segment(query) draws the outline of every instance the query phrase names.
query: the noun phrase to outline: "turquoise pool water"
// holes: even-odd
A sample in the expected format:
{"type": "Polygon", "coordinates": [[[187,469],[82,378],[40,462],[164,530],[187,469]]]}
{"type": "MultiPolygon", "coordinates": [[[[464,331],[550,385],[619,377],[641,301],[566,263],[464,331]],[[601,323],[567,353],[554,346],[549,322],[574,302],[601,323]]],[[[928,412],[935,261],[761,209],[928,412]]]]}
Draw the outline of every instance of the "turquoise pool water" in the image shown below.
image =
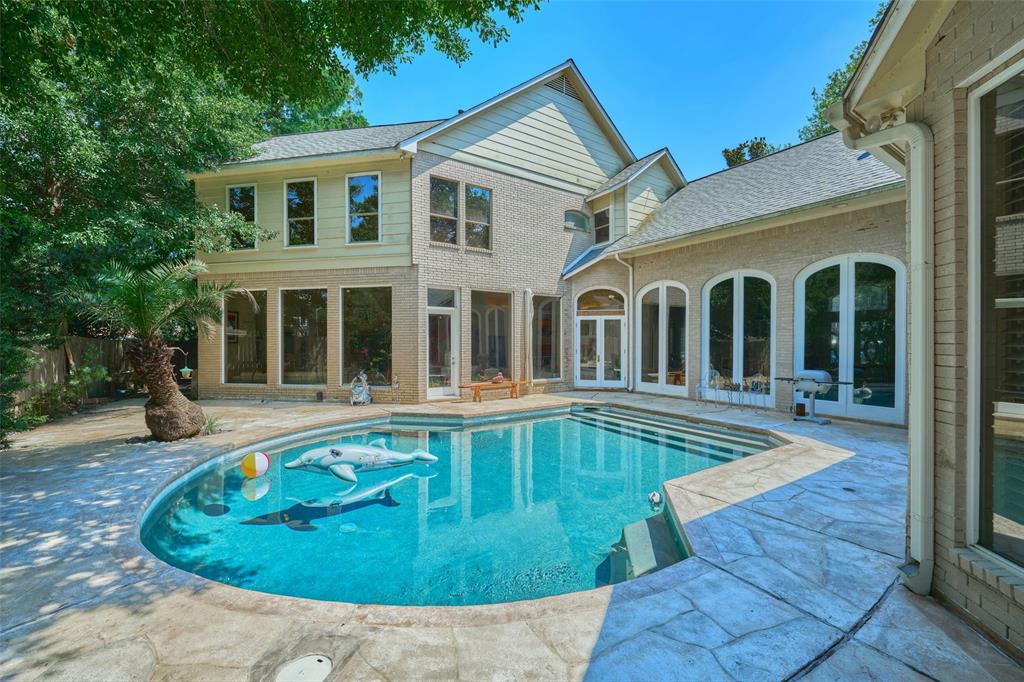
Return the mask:
{"type": "Polygon", "coordinates": [[[246,479],[238,465],[243,452],[212,463],[175,484],[147,513],[142,530],[143,544],[167,563],[210,579],[257,591],[325,600],[402,605],[467,605],[530,599],[592,588],[602,583],[601,568],[626,524],[654,515],[647,495],[667,480],[770,448],[770,441],[750,434],[680,424],[664,429],[648,417],[613,412],[565,412],[558,414],[457,428],[430,421],[387,423],[289,444],[271,454],[270,469],[259,479],[246,479]],[[328,445],[372,442],[379,439],[396,451],[426,450],[439,460],[358,474],[358,483],[347,483],[326,473],[283,467],[307,450],[328,445]]]}

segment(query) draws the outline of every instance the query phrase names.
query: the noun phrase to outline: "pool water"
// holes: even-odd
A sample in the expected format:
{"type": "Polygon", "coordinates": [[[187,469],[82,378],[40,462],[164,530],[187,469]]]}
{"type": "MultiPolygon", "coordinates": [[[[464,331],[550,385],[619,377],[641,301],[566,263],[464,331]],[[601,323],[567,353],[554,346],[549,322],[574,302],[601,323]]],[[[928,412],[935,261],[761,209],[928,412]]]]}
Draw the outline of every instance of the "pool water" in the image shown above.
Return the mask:
{"type": "Polygon", "coordinates": [[[424,420],[399,426],[387,423],[291,445],[271,454],[270,469],[260,478],[248,479],[241,473],[239,452],[201,469],[174,485],[147,513],[141,534],[145,546],[167,563],[210,579],[257,591],[325,600],[402,605],[468,605],[530,599],[592,588],[602,583],[601,570],[625,525],[656,514],[647,497],[667,480],[771,448],[770,441],[751,434],[694,426],[660,427],[650,418],[619,413],[566,411],[557,415],[455,428],[424,420]],[[310,448],[349,443],[369,443],[378,439],[401,453],[420,448],[438,457],[438,461],[360,473],[354,485],[324,473],[282,466],[310,448]]]}

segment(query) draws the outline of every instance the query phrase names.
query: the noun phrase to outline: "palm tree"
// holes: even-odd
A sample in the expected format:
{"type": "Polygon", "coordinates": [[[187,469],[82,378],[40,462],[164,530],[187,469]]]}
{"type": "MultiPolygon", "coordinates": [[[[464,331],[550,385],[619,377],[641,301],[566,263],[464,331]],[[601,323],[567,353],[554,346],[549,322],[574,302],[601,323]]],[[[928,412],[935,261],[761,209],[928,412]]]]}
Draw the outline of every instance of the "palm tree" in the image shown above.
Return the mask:
{"type": "Polygon", "coordinates": [[[109,262],[92,281],[82,283],[64,296],[80,307],[78,312],[91,322],[107,326],[127,341],[127,359],[137,381],[146,387],[149,397],[145,405],[145,421],[155,439],[162,441],[171,441],[198,435],[206,422],[202,410],[180,392],[170,360],[172,351],[163,338],[165,332],[195,323],[203,333],[210,334],[214,324],[220,322],[224,297],[233,287],[233,283],[215,284],[197,282],[197,276],[207,271],[205,263],[194,259],[139,268],[117,261],[109,262]]]}

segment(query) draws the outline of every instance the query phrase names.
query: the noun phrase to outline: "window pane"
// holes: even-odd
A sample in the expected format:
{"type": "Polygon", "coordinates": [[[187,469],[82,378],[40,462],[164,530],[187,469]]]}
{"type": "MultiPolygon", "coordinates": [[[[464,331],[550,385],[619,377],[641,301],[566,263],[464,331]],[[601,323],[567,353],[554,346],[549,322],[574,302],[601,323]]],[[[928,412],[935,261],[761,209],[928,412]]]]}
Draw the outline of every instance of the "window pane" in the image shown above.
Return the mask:
{"type": "Polygon", "coordinates": [[[730,278],[713,286],[709,293],[709,353],[708,366],[711,374],[709,378],[713,385],[716,375],[726,382],[731,382],[733,374],[734,304],[734,279],[730,278]]]}
{"type": "Polygon", "coordinates": [[[667,286],[665,304],[667,308],[666,369],[667,373],[665,378],[666,384],[682,386],[686,384],[685,366],[686,354],[686,294],[682,289],[672,286],[667,286]]]}
{"type": "Polygon", "coordinates": [[[390,287],[348,288],[342,290],[342,318],[341,322],[343,343],[343,361],[341,381],[348,384],[361,370],[366,372],[368,383],[375,385],[391,385],[392,351],[392,291],[390,287]]]}
{"type": "Polygon", "coordinates": [[[595,231],[595,243],[602,243],[609,240],[610,234],[609,218],[610,213],[607,209],[599,212],[595,213],[594,219],[595,231]]]}
{"type": "Polygon", "coordinates": [[[311,245],[315,243],[315,228],[313,219],[304,219],[300,220],[288,220],[289,238],[289,246],[311,245]]]}
{"type": "Polygon", "coordinates": [[[982,218],[981,233],[981,415],[981,543],[1011,560],[1024,565],[1024,430],[1020,426],[1024,417],[1024,251],[1019,247],[1024,241],[1024,73],[1014,77],[983,98],[981,104],[981,181],[982,218]]]}
{"type": "Polygon", "coordinates": [[[455,307],[455,294],[453,290],[445,289],[434,289],[428,289],[428,306],[435,307],[455,307]]]}
{"type": "Polygon", "coordinates": [[[587,215],[579,211],[571,210],[564,213],[564,223],[565,227],[582,231],[586,231],[588,229],[589,223],[587,215]]]}
{"type": "MultiPolygon", "coordinates": [[[[822,269],[805,279],[804,296],[804,369],[824,370],[829,372],[833,380],[839,381],[840,335],[840,264],[822,269]]],[[[838,401],[838,386],[832,386],[827,394],[817,396],[817,400],[838,401]]]]}
{"type": "Polygon", "coordinates": [[[617,319],[603,319],[604,327],[603,331],[604,353],[603,364],[605,381],[619,381],[623,378],[621,365],[622,359],[622,323],[617,319]]]}
{"type": "Polygon", "coordinates": [[[224,337],[224,383],[267,384],[267,324],[266,307],[267,293],[263,291],[255,291],[250,293],[255,301],[255,306],[247,295],[240,293],[231,293],[225,298],[224,337]]]}
{"type": "Polygon", "coordinates": [[[305,290],[285,290],[281,292],[282,352],[282,384],[326,384],[327,312],[327,289],[309,289],[305,290]]]}
{"type": "Polygon", "coordinates": [[[532,331],[533,343],[533,376],[537,379],[546,379],[559,378],[561,374],[560,349],[560,301],[557,297],[533,296],[533,327],[532,331]]]}
{"type": "Polygon", "coordinates": [[[510,341],[509,331],[511,312],[510,298],[509,294],[474,291],[472,295],[472,375],[475,380],[487,380],[501,372],[506,379],[512,379],[509,361],[510,341]]]}
{"type": "Polygon", "coordinates": [[[659,383],[660,337],[660,288],[655,288],[644,295],[641,301],[640,310],[640,376],[639,381],[649,383],[659,383]]]}
{"type": "Polygon", "coordinates": [[[579,360],[579,379],[583,381],[593,381],[597,379],[597,319],[581,319],[579,323],[579,340],[578,344],[579,360]]]}
{"type": "Polygon", "coordinates": [[[377,213],[379,209],[379,184],[377,175],[366,175],[364,176],[356,176],[348,178],[348,191],[349,211],[350,215],[358,214],[377,213]]]}
{"type": "Polygon", "coordinates": [[[612,290],[604,289],[599,289],[585,292],[578,298],[577,305],[578,312],[583,313],[596,313],[619,314],[624,313],[624,299],[620,294],[612,290]]]}
{"type": "Polygon", "coordinates": [[[858,262],[854,264],[855,272],[853,349],[854,353],[854,403],[895,408],[896,353],[896,274],[892,268],[878,263],[858,262]]]}
{"type": "Polygon", "coordinates": [[[428,388],[444,388],[452,385],[452,346],[451,325],[452,315],[448,313],[428,315],[428,388]]]}
{"type": "Polygon", "coordinates": [[[364,215],[362,216],[350,216],[350,238],[352,242],[373,242],[379,240],[378,223],[379,215],[364,215]]]}
{"type": "Polygon", "coordinates": [[[249,185],[249,186],[230,187],[228,191],[229,197],[229,210],[241,214],[242,218],[247,222],[251,222],[255,221],[255,186],[249,185]]]}
{"type": "Polygon", "coordinates": [[[314,181],[303,181],[299,182],[288,183],[287,188],[287,210],[289,219],[298,218],[312,218],[314,214],[314,181]]]}
{"type": "Polygon", "coordinates": [[[457,203],[458,183],[433,177],[430,180],[430,213],[436,215],[449,217],[453,218],[457,218],[457,203]]]}
{"type": "Polygon", "coordinates": [[[491,224],[491,190],[470,185],[466,185],[466,220],[475,223],[491,224]]]}
{"type": "Polygon", "coordinates": [[[472,247],[484,249],[491,249],[490,230],[490,226],[485,224],[466,223],[466,245],[472,247]]]}
{"type": "Polygon", "coordinates": [[[431,215],[430,219],[431,241],[457,244],[457,219],[441,218],[431,215]]]}
{"type": "Polygon", "coordinates": [[[755,277],[744,277],[743,283],[744,289],[743,329],[744,339],[743,377],[746,381],[755,378],[767,379],[770,375],[771,343],[771,284],[766,280],[755,277]]]}

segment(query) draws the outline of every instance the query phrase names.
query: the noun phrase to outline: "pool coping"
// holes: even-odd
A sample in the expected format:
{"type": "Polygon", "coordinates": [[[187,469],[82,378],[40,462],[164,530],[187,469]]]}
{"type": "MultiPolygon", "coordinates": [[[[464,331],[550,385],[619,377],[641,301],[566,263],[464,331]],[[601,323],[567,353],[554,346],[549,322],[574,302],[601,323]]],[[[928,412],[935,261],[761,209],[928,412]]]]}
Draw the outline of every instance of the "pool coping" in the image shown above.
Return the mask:
{"type": "Polygon", "coordinates": [[[189,587],[197,598],[231,610],[306,618],[354,620],[367,625],[414,627],[495,625],[562,614],[571,609],[605,607],[614,593],[616,602],[641,598],[665,589],[690,561],[719,553],[712,538],[700,528],[701,509],[682,509],[687,500],[678,492],[691,489],[688,484],[708,471],[731,472],[761,461],[770,453],[787,452],[790,456],[817,449],[843,454],[841,460],[854,452],[799,435],[748,425],[672,413],[656,409],[627,407],[597,400],[573,399],[566,406],[531,408],[509,407],[479,415],[400,409],[375,408],[380,413],[311,423],[299,431],[281,429],[263,437],[229,444],[215,454],[204,453],[188,461],[156,484],[134,517],[133,526],[124,539],[109,549],[125,570],[155,570],[174,587],[189,587]],[[428,605],[422,606],[371,604],[323,600],[263,592],[215,581],[170,565],[152,553],[141,541],[142,522],[179,480],[232,454],[259,445],[305,439],[318,432],[335,432],[380,424],[394,417],[414,419],[449,419],[455,427],[489,424],[533,414],[570,412],[576,405],[629,412],[766,436],[778,442],[775,447],[703,470],[661,482],[667,493],[665,505],[690,553],[688,557],[657,572],[612,585],[527,600],[476,605],[428,605]]]}

